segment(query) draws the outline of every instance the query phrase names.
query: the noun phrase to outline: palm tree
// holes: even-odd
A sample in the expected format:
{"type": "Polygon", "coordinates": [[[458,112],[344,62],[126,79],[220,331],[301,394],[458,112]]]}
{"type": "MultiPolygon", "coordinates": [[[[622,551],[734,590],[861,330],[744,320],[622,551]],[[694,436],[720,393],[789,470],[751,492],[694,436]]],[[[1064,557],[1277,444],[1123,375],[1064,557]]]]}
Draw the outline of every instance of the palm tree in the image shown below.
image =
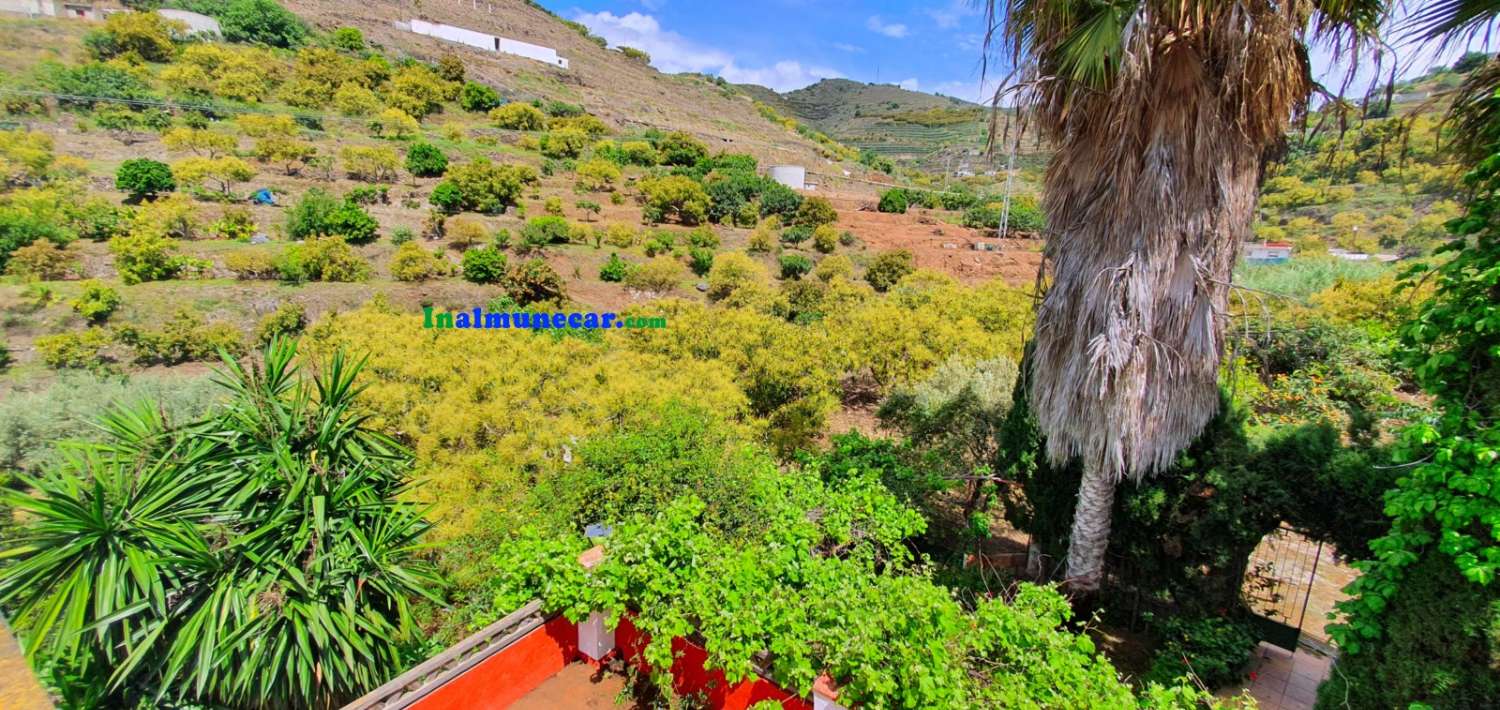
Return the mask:
{"type": "Polygon", "coordinates": [[[1385,17],[1386,3],[1375,0],[1309,0],[1228,2],[1176,0],[988,0],[987,49],[999,50],[1017,69],[995,95],[996,106],[1006,91],[1057,149],[1044,181],[1053,280],[1038,311],[1029,395],[1053,462],[1078,459],[1084,469],[1069,544],[1067,575],[1071,588],[1090,592],[1100,586],[1116,485],[1165,467],[1194,439],[1219,408],[1217,377],[1223,351],[1223,320],[1238,246],[1248,237],[1264,163],[1315,88],[1308,56],[1310,43],[1325,42],[1339,52],[1360,51],[1385,17]]]}
{"type": "Polygon", "coordinates": [[[102,423],[111,439],[100,445],[75,445],[62,465],[29,482],[33,494],[4,492],[0,501],[25,514],[25,522],[0,556],[15,562],[0,571],[0,604],[12,613],[33,660],[73,706],[125,706],[185,702],[234,707],[335,707],[382,683],[401,668],[403,649],[418,640],[409,604],[415,598],[438,599],[436,573],[415,553],[427,525],[413,505],[401,501],[411,454],[392,439],[367,427],[368,417],[357,412],[359,366],[336,354],[312,377],[299,377],[293,344],[278,339],[269,346],[259,367],[228,361],[217,382],[230,394],[220,411],[200,422],[173,428],[148,405],[108,413],[102,423]]]}

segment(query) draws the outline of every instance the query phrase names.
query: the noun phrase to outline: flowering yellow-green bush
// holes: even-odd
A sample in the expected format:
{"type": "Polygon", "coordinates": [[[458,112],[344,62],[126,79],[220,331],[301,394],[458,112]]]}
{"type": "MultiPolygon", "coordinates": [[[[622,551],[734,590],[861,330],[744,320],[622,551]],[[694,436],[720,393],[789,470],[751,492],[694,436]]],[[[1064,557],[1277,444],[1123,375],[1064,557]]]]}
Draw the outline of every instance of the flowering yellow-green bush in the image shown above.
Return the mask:
{"type": "Polygon", "coordinates": [[[371,357],[361,379],[370,386],[364,397],[376,416],[370,427],[397,435],[413,444],[417,455],[416,476],[422,483],[411,495],[434,504],[435,538],[444,539],[481,531],[487,520],[518,502],[537,481],[563,465],[576,441],[648,415],[670,400],[691,401],[747,425],[745,395],[734,385],[728,365],[633,351],[603,343],[517,331],[483,334],[421,329],[421,313],[396,314],[371,307],[326,319],[310,330],[309,349],[326,352],[339,344],[371,357]]]}

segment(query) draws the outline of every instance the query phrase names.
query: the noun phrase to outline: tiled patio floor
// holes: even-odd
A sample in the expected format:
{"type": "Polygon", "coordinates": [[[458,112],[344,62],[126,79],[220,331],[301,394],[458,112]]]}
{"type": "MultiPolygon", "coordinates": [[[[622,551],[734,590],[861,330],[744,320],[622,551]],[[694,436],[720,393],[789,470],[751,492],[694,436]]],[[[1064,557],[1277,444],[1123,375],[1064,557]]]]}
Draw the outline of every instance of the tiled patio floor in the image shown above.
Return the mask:
{"type": "Polygon", "coordinates": [[[1263,642],[1258,649],[1252,677],[1245,686],[1260,705],[1261,710],[1309,710],[1315,706],[1317,687],[1330,676],[1332,659],[1301,647],[1295,654],[1263,642]]]}
{"type": "Polygon", "coordinates": [[[511,710],[552,710],[564,708],[582,710],[613,710],[617,708],[632,708],[634,704],[617,704],[616,700],[624,687],[624,678],[614,673],[600,673],[594,667],[584,663],[574,663],[564,668],[511,706],[511,710]]]}

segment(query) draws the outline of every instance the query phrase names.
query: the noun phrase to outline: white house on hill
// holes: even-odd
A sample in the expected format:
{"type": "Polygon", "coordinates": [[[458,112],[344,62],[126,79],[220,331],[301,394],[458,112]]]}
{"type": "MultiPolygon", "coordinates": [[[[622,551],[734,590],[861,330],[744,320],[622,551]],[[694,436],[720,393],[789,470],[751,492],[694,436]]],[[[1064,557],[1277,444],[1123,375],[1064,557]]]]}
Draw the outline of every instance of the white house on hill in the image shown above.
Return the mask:
{"type": "Polygon", "coordinates": [[[559,56],[555,50],[551,48],[496,36],[464,28],[412,19],[409,24],[409,31],[443,40],[467,45],[480,49],[519,56],[543,62],[566,69],[569,65],[568,60],[559,56]]]}

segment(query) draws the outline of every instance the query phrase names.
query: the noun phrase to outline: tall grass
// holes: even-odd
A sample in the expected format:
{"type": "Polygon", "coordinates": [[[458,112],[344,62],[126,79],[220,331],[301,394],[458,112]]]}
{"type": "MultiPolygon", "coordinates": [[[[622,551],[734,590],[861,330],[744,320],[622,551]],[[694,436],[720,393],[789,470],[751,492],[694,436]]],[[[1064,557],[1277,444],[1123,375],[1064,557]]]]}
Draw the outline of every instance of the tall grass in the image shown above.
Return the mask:
{"type": "Polygon", "coordinates": [[[1235,284],[1305,301],[1313,294],[1328,288],[1340,279],[1352,281],[1374,280],[1394,272],[1394,266],[1376,261],[1350,261],[1333,257],[1299,257],[1281,264],[1250,264],[1243,262],[1235,269],[1234,278],[1235,284]]]}
{"type": "Polygon", "coordinates": [[[56,461],[60,454],[54,443],[65,439],[98,440],[102,433],[94,424],[100,413],[112,404],[131,404],[147,398],[157,404],[173,423],[190,421],[204,414],[220,393],[207,376],[141,376],[129,378],[68,372],[46,387],[33,391],[14,393],[0,398],[0,471],[17,470],[34,473],[56,461]]]}

